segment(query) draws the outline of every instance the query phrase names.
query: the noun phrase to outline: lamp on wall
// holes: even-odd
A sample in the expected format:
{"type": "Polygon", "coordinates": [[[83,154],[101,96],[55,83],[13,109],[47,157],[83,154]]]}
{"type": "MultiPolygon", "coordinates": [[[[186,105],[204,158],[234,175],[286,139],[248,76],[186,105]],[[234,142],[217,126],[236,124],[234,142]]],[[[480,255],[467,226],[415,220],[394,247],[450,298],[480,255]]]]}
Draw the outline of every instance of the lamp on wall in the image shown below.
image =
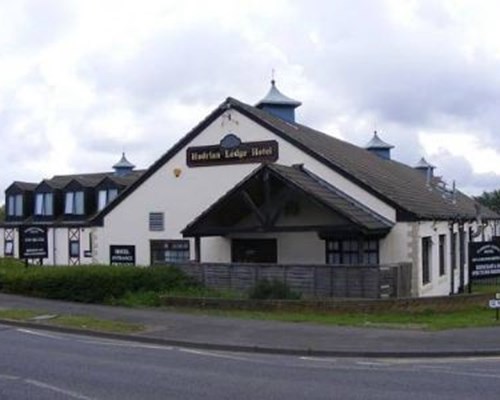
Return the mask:
{"type": "Polygon", "coordinates": [[[175,177],[178,178],[181,174],[182,170],[179,168],[174,168],[173,172],[175,177]]]}

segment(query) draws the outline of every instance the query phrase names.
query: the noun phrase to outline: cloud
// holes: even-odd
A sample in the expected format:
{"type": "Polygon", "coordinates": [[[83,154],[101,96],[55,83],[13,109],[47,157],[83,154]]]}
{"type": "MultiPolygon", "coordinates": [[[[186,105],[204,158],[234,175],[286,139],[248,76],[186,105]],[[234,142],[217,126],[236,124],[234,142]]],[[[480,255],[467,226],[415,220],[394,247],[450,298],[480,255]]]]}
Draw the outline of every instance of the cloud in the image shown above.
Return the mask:
{"type": "Polygon", "coordinates": [[[495,173],[490,172],[484,173],[475,173],[469,161],[464,156],[456,156],[446,151],[442,151],[431,157],[428,161],[437,167],[435,171],[436,175],[442,176],[443,180],[451,187],[454,180],[460,190],[471,195],[478,195],[485,191],[491,191],[499,188],[499,176],[495,173]]]}
{"type": "Polygon", "coordinates": [[[60,1],[56,0],[0,2],[0,10],[10,18],[0,26],[0,110],[1,168],[0,187],[6,188],[14,179],[38,180],[51,174],[107,170],[117,161],[122,151],[139,167],[148,166],[229,95],[253,105],[268,91],[271,69],[275,69],[279,88],[286,94],[304,102],[296,114],[301,122],[362,146],[368,142],[376,128],[384,140],[396,146],[393,157],[413,166],[422,155],[435,163],[445,176],[456,180],[472,193],[495,187],[500,167],[489,160],[475,161],[463,152],[446,152],[446,140],[440,139],[445,145],[431,151],[429,144],[444,135],[452,142],[459,131],[475,138],[477,145],[500,154],[500,76],[500,36],[495,19],[500,7],[491,1],[485,1],[482,7],[447,0],[410,2],[350,0],[299,2],[281,0],[276,2],[242,1],[237,3],[221,0],[205,3],[192,1],[178,2],[148,0],[140,4],[129,1],[60,1]]]}

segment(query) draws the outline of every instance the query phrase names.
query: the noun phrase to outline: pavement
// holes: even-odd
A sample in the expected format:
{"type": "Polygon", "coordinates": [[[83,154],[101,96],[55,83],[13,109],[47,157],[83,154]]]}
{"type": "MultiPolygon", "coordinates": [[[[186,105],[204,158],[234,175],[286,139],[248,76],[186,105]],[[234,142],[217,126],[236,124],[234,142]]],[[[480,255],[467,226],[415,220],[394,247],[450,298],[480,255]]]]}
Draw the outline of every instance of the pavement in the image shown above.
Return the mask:
{"type": "Polygon", "coordinates": [[[407,329],[384,329],[372,327],[340,327],[314,324],[241,319],[181,313],[162,309],[141,309],[67,302],[4,294],[0,293],[0,309],[29,309],[51,314],[92,316],[96,318],[142,324],[146,329],[138,333],[124,335],[57,327],[45,324],[41,321],[19,322],[0,319],[0,324],[21,327],[82,334],[138,342],[226,351],[249,352],[334,357],[461,357],[500,356],[500,327],[457,329],[435,332],[407,329]]]}

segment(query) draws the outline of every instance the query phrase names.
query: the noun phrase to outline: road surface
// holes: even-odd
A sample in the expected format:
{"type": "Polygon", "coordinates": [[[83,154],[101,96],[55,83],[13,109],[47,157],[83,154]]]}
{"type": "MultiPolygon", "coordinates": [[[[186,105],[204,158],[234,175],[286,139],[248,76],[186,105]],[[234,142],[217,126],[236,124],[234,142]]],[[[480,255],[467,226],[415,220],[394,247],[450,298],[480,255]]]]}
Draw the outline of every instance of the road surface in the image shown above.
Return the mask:
{"type": "Polygon", "coordinates": [[[500,358],[455,359],[377,359],[321,358],[232,353],[198,350],[133,343],[15,328],[0,325],[0,399],[12,400],[23,399],[51,400],[66,399],[142,399],[207,400],[288,399],[385,399],[424,400],[443,399],[496,399],[500,399],[500,358]]]}

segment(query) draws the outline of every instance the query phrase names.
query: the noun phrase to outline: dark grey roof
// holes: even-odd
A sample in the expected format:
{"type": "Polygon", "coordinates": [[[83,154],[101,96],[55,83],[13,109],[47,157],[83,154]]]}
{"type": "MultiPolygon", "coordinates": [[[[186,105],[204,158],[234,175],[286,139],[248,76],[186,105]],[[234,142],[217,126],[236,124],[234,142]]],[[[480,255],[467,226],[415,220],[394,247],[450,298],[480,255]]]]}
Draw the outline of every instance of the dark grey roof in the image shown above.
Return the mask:
{"type": "Polygon", "coordinates": [[[365,149],[369,150],[370,149],[391,149],[395,147],[385,142],[378,136],[377,131],[375,131],[374,134],[373,138],[369,141],[365,147],[365,149]]]}
{"type": "Polygon", "coordinates": [[[388,229],[394,225],[391,221],[369,209],[361,203],[306,169],[302,166],[296,167],[292,167],[276,164],[270,164],[266,167],[274,171],[297,187],[322,203],[329,208],[343,215],[356,224],[368,230],[381,230],[388,229]]]}
{"type": "Polygon", "coordinates": [[[245,191],[246,185],[256,177],[268,171],[276,176],[288,186],[293,188],[294,193],[304,193],[309,199],[313,200],[350,221],[356,229],[366,234],[387,234],[394,223],[374,212],[356,200],[331,185],[303,167],[302,165],[290,166],[275,164],[264,164],[259,168],[257,168],[206,209],[202,213],[186,226],[182,233],[187,236],[195,236],[204,231],[198,227],[213,214],[217,215],[220,209],[224,208],[230,200],[235,198],[241,190],[245,191]]]}
{"type": "Polygon", "coordinates": [[[24,191],[31,191],[35,189],[38,184],[39,183],[26,182],[18,181],[14,181],[10,186],[9,188],[14,186],[24,191]]]}
{"type": "MultiPolygon", "coordinates": [[[[266,125],[277,134],[300,147],[305,151],[365,188],[404,213],[408,213],[419,219],[439,219],[462,218],[472,219],[476,217],[475,200],[457,191],[453,199],[443,194],[442,190],[428,184],[425,176],[414,168],[393,160],[382,159],[369,151],[303,125],[284,121],[264,111],[240,102],[229,97],[228,102],[249,116],[266,125]]],[[[498,219],[499,215],[490,210],[484,210],[483,217],[498,219]]]]}
{"type": "Polygon", "coordinates": [[[132,171],[126,176],[116,176],[114,172],[105,172],[81,174],[61,175],[56,175],[50,179],[46,179],[42,182],[54,189],[62,189],[73,181],[78,181],[83,187],[96,187],[103,179],[108,178],[117,183],[118,184],[128,186],[140,177],[146,170],[135,170],[137,171],[132,171]]]}
{"type": "Polygon", "coordinates": [[[269,91],[265,97],[256,104],[256,107],[260,107],[266,105],[275,105],[292,106],[297,107],[301,105],[301,102],[290,98],[281,93],[277,88],[274,79],[271,82],[271,87],[269,91]]]}
{"type": "MultiPolygon", "coordinates": [[[[459,191],[454,196],[450,196],[435,185],[428,185],[426,177],[416,169],[394,160],[382,159],[369,151],[303,125],[286,121],[257,108],[246,104],[232,98],[229,98],[218,107],[183,137],[148,169],[145,173],[126,189],[118,198],[97,216],[96,223],[102,222],[103,217],[109,213],[129,195],[173,157],[229,108],[233,108],[292,144],[353,182],[396,209],[398,220],[427,219],[450,219],[454,218],[471,219],[476,217],[477,202],[459,191]]],[[[500,215],[482,206],[483,218],[500,219],[500,215]]]]}

